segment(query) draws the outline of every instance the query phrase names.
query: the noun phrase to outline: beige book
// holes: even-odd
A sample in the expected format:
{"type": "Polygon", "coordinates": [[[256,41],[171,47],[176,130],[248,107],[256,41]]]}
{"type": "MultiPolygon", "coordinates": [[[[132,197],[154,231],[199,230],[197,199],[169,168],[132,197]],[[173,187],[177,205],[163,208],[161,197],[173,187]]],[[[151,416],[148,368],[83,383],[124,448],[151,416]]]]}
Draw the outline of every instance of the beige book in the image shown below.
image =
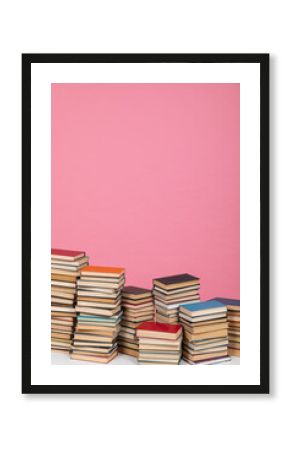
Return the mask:
{"type": "Polygon", "coordinates": [[[97,356],[85,354],[78,352],[76,354],[75,350],[70,356],[71,359],[74,360],[78,360],[91,362],[104,363],[108,363],[114,359],[117,355],[117,351],[113,352],[110,356],[97,356]]]}

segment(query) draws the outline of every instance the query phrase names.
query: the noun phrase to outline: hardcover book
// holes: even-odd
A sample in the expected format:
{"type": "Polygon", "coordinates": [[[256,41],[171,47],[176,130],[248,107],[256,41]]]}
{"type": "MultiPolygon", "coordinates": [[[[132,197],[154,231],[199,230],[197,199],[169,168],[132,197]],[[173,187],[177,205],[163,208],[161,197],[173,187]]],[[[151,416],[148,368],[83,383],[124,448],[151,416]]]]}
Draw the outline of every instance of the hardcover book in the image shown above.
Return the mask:
{"type": "Polygon", "coordinates": [[[137,329],[137,337],[161,337],[165,339],[176,339],[181,335],[182,331],[182,326],[177,324],[172,324],[156,322],[151,322],[143,322],[137,329]]]}
{"type": "Polygon", "coordinates": [[[81,251],[68,250],[62,249],[58,249],[52,248],[51,250],[51,254],[52,258],[57,259],[61,259],[70,261],[74,261],[85,256],[85,252],[81,251]]]}
{"type": "Polygon", "coordinates": [[[205,312],[209,310],[210,313],[219,312],[226,312],[227,310],[226,306],[219,302],[214,300],[208,300],[210,301],[201,302],[190,304],[185,304],[180,306],[180,311],[181,311],[190,315],[199,315],[204,314],[208,314],[205,312]]]}
{"type": "Polygon", "coordinates": [[[125,271],[125,269],[120,267],[114,267],[98,266],[94,266],[90,265],[81,270],[81,274],[85,276],[93,276],[114,277],[118,277],[124,275],[125,271]]]}
{"type": "Polygon", "coordinates": [[[178,287],[183,286],[187,286],[201,283],[199,278],[194,276],[187,273],[183,273],[185,274],[181,274],[164,277],[154,279],[154,284],[169,290],[178,287]]]}

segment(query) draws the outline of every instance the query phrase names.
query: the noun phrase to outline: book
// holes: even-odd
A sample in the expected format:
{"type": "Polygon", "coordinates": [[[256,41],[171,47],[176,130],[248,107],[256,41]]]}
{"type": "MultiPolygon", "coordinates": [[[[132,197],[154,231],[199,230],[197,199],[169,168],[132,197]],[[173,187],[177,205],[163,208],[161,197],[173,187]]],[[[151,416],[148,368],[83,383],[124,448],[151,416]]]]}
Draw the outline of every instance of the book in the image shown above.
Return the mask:
{"type": "Polygon", "coordinates": [[[74,360],[78,360],[97,363],[108,363],[112,361],[117,355],[117,351],[115,351],[107,356],[99,354],[94,355],[92,352],[83,351],[79,351],[74,349],[74,350],[70,357],[74,360]]]}
{"type": "Polygon", "coordinates": [[[57,259],[69,261],[75,261],[85,256],[85,252],[81,251],[69,250],[52,248],[51,251],[51,255],[52,259],[57,259]]]}
{"type": "Polygon", "coordinates": [[[183,274],[173,275],[154,279],[154,285],[158,286],[166,290],[171,290],[186,286],[199,285],[200,281],[201,280],[197,277],[186,273],[183,274]]]}
{"type": "Polygon", "coordinates": [[[154,322],[150,322],[148,321],[143,323],[137,327],[137,337],[153,337],[164,338],[170,340],[177,339],[182,333],[182,325],[169,324],[154,322]]]}
{"type": "Polygon", "coordinates": [[[226,306],[229,311],[240,311],[240,300],[234,299],[223,298],[219,297],[216,297],[210,300],[218,301],[220,303],[221,303],[226,306]]]}
{"type": "Polygon", "coordinates": [[[180,312],[186,313],[192,317],[195,316],[200,316],[208,314],[208,311],[212,314],[224,312],[226,313],[227,309],[223,304],[218,302],[219,301],[212,300],[208,300],[210,301],[201,302],[193,304],[188,304],[180,305],[180,312]]]}
{"type": "Polygon", "coordinates": [[[90,265],[81,270],[81,275],[84,275],[88,277],[90,276],[94,277],[99,276],[108,278],[115,277],[117,278],[125,274],[125,269],[120,267],[114,267],[98,266],[94,266],[90,265]]]}
{"type": "Polygon", "coordinates": [[[129,285],[131,286],[124,286],[123,290],[122,291],[122,296],[125,300],[125,298],[133,299],[137,299],[141,298],[141,299],[152,296],[152,291],[144,288],[133,286],[129,285]]]}

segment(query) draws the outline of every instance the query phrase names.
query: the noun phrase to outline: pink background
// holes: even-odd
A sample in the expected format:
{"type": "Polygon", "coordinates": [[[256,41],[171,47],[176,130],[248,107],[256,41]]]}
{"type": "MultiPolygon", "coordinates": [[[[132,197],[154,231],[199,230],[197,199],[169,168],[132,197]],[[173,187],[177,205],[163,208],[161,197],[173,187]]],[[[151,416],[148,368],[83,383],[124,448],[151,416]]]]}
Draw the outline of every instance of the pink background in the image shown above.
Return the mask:
{"type": "Polygon", "coordinates": [[[201,277],[201,293],[203,300],[217,295],[239,298],[240,243],[239,232],[240,208],[239,193],[240,97],[239,84],[52,84],[52,246],[87,251],[91,264],[125,266],[128,284],[150,287],[154,277],[187,272],[201,277]]]}

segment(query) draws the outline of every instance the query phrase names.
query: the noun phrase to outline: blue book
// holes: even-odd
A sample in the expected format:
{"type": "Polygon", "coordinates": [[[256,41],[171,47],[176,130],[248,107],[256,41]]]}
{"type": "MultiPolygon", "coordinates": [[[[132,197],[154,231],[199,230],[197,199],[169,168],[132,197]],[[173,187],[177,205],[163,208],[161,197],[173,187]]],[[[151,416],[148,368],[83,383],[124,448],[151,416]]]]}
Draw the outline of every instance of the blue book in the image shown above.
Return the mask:
{"type": "Polygon", "coordinates": [[[226,306],[219,302],[215,300],[208,300],[210,301],[206,301],[192,304],[184,304],[180,305],[180,311],[190,315],[201,315],[205,314],[207,315],[217,313],[226,312],[226,306]]]}
{"type": "Polygon", "coordinates": [[[225,298],[216,297],[210,300],[218,301],[224,305],[229,306],[240,306],[240,300],[235,299],[231,299],[225,298]]]}
{"type": "Polygon", "coordinates": [[[80,314],[77,317],[77,319],[90,321],[93,322],[107,322],[114,323],[118,321],[120,321],[122,314],[120,314],[116,316],[107,317],[101,316],[91,316],[80,314]]]}

